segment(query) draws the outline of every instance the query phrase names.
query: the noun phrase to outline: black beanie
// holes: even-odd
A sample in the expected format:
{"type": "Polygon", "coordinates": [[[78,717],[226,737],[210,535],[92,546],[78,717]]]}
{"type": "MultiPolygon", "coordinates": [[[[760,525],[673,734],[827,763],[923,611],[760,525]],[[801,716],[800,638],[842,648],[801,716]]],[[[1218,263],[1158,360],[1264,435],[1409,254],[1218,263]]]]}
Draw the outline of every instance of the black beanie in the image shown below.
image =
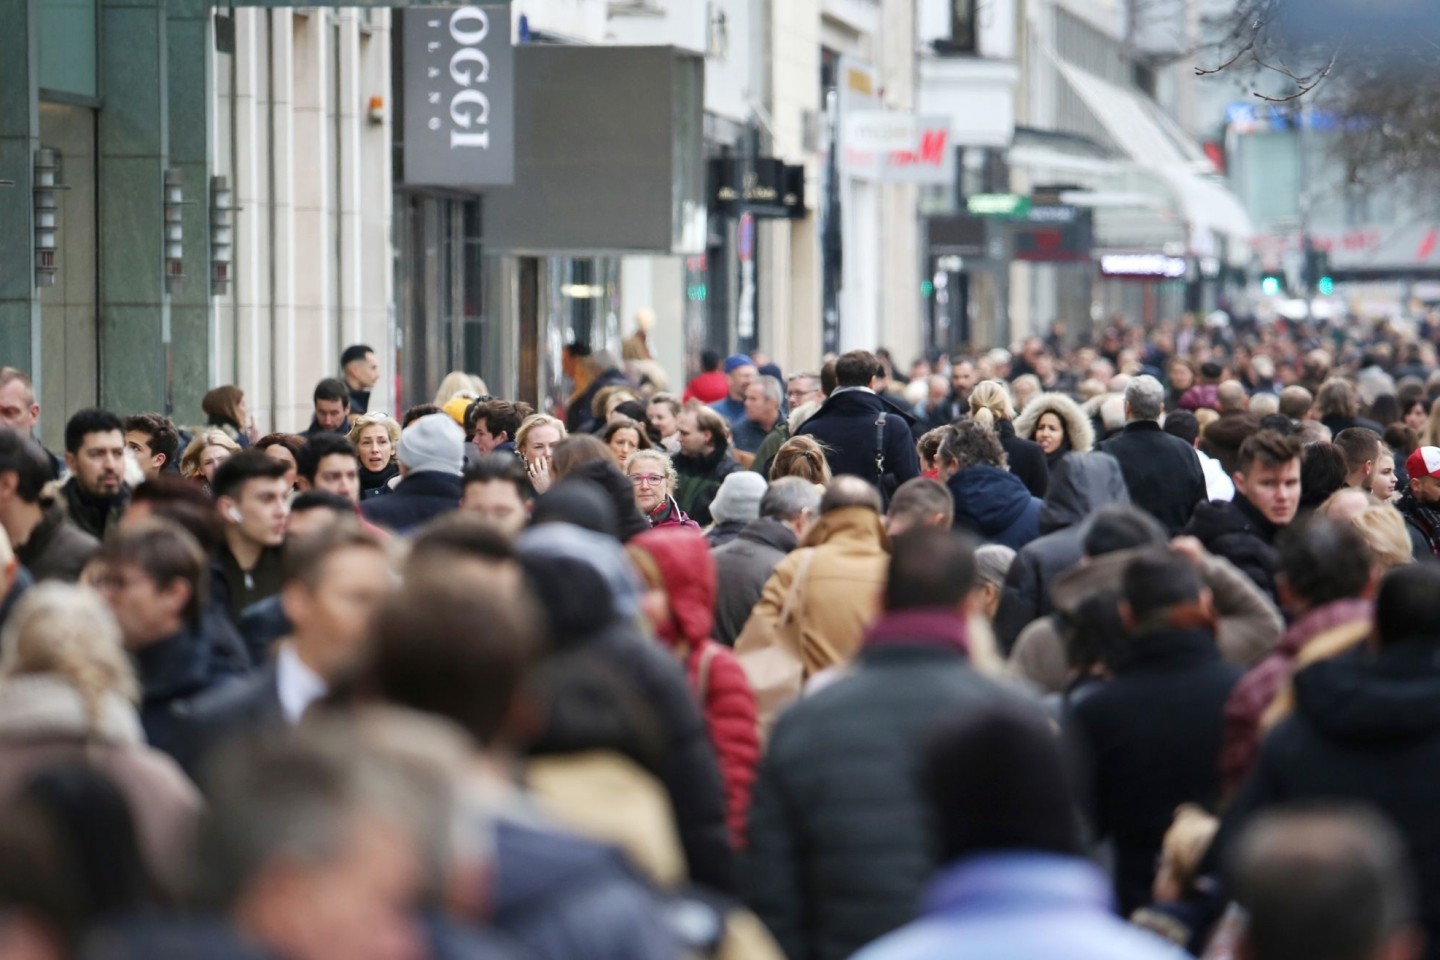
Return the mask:
{"type": "Polygon", "coordinates": [[[569,523],[591,531],[619,539],[619,531],[614,504],[605,490],[590,481],[567,478],[536,499],[531,516],[531,523],[536,525],[549,522],[569,523]]]}

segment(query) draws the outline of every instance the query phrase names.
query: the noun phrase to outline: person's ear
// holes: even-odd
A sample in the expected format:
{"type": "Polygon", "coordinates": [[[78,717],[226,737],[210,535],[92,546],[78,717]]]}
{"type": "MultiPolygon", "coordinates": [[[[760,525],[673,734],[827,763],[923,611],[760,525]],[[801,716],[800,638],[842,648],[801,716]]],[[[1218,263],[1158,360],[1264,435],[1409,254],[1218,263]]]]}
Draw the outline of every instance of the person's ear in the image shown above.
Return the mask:
{"type": "Polygon", "coordinates": [[[175,577],[160,589],[161,596],[173,604],[177,612],[181,612],[190,604],[193,594],[192,588],[189,582],[179,577],[175,577]]]}
{"type": "Polygon", "coordinates": [[[0,499],[9,499],[14,496],[18,488],[18,473],[12,471],[0,475],[0,499]]]}
{"type": "Polygon", "coordinates": [[[1132,608],[1128,601],[1124,599],[1117,600],[1117,608],[1120,619],[1127,631],[1133,630],[1137,626],[1137,621],[1132,608]]]}
{"type": "Polygon", "coordinates": [[[77,462],[75,456],[67,451],[64,458],[67,468],[72,474],[76,472],[77,466],[77,462]]]}

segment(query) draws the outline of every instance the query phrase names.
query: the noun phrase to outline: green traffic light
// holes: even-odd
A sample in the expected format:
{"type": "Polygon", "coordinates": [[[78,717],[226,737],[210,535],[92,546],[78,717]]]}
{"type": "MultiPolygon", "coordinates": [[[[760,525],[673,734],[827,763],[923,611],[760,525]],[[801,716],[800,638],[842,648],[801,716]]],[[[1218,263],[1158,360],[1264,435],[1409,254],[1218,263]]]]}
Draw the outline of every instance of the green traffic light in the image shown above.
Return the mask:
{"type": "Polygon", "coordinates": [[[1262,280],[1261,287],[1263,293],[1270,296],[1274,296],[1279,294],[1281,287],[1279,278],[1274,276],[1265,276],[1262,280]]]}
{"type": "Polygon", "coordinates": [[[1328,296],[1333,294],[1335,289],[1335,284],[1333,278],[1328,276],[1324,276],[1319,279],[1317,286],[1318,291],[1321,295],[1328,296]]]}
{"type": "Polygon", "coordinates": [[[923,297],[928,298],[932,296],[934,289],[934,285],[933,281],[927,279],[922,281],[920,286],[921,292],[923,297]]]}

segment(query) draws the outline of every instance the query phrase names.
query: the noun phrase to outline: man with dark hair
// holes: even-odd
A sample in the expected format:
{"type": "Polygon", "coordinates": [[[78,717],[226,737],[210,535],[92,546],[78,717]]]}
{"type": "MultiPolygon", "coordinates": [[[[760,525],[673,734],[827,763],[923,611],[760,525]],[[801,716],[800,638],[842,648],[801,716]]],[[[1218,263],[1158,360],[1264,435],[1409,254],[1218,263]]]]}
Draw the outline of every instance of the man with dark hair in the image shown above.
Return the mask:
{"type": "Polygon", "coordinates": [[[1131,560],[1124,572],[1119,611],[1128,634],[1113,669],[1115,678],[1071,702],[1066,724],[1087,766],[1089,793],[1086,803],[1098,837],[1114,843],[1116,896],[1123,916],[1149,903],[1160,844],[1178,805],[1205,802],[1216,794],[1222,732],[1221,713],[1241,670],[1223,661],[1216,645],[1212,599],[1195,558],[1163,548],[1147,551],[1131,560]]]}
{"type": "Polygon", "coordinates": [[[188,703],[205,691],[248,674],[248,661],[233,634],[218,634],[204,616],[209,578],[208,561],[195,539],[175,523],[152,517],[118,529],[103,544],[93,561],[97,568],[95,582],[114,612],[125,646],[133,658],[141,688],[141,718],[148,744],[173,755],[184,753],[182,729],[188,703]]]}
{"type": "Polygon", "coordinates": [[[926,477],[917,477],[903,483],[896,491],[890,502],[885,521],[887,533],[892,539],[912,529],[925,526],[949,529],[954,523],[954,502],[949,490],[939,481],[926,477]]]}
{"type": "Polygon", "coordinates": [[[886,397],[875,393],[874,383],[879,370],[878,360],[869,351],[857,350],[844,354],[835,361],[836,386],[818,412],[795,431],[797,435],[809,435],[827,447],[826,458],[834,475],[850,474],[864,479],[877,487],[887,499],[905,481],[921,475],[911,427],[914,418],[886,397]]]}
{"type": "Polygon", "coordinates": [[[124,483],[124,465],[125,443],[123,423],[115,414],[96,408],[88,408],[75,413],[67,423],[65,431],[66,465],[72,476],[60,490],[68,521],[92,537],[102,539],[106,531],[116,525],[124,511],[129,495],[124,483]]]}
{"type": "Polygon", "coordinates": [[[1227,887],[1247,916],[1236,955],[1251,960],[1414,960],[1424,956],[1424,935],[1416,926],[1416,893],[1403,839],[1386,819],[1365,808],[1292,807],[1257,816],[1238,839],[1226,865],[1227,887]]]}
{"type": "Polygon", "coordinates": [[[312,422],[303,435],[309,438],[325,433],[347,435],[350,429],[351,401],[350,389],[343,380],[327,378],[320,381],[315,388],[312,396],[314,411],[312,422]]]}
{"type": "Polygon", "coordinates": [[[1420,917],[1428,943],[1424,957],[1440,957],[1440,826],[1434,811],[1440,808],[1440,782],[1434,775],[1440,752],[1440,568],[1432,564],[1411,564],[1393,568],[1382,580],[1376,600],[1373,632],[1362,651],[1314,662],[1294,675],[1293,710],[1273,727],[1262,742],[1257,763],[1228,810],[1211,852],[1223,860],[1236,833],[1257,813],[1283,803],[1319,800],[1365,804],[1387,816],[1400,832],[1412,856],[1419,882],[1420,917]]]}
{"type": "Polygon", "coordinates": [[[935,824],[941,868],[927,885],[920,918],[855,955],[855,960],[992,960],[1001,956],[1009,960],[1170,960],[1180,952],[1114,916],[1104,874],[1081,855],[1081,840],[1074,812],[1075,793],[1060,746],[1046,718],[1024,703],[1001,703],[947,718],[930,740],[919,778],[930,819],[935,824]]]}
{"type": "Polygon", "coordinates": [[[383,528],[402,534],[422,526],[433,518],[458,509],[462,494],[461,477],[465,446],[463,430],[450,415],[442,412],[420,418],[402,431],[397,452],[401,480],[390,494],[365,500],[361,505],[361,513],[369,521],[383,528]]]}
{"type": "Polygon", "coordinates": [[[216,471],[212,486],[217,508],[225,527],[225,542],[216,557],[228,594],[226,607],[233,621],[237,621],[245,608],[278,592],[283,582],[280,547],[284,543],[288,513],[288,493],[284,480],[287,470],[286,465],[259,452],[243,451],[226,460],[216,471]]]}
{"type": "Polygon", "coordinates": [[[966,659],[967,621],[975,606],[975,541],[961,533],[922,527],[898,537],[884,582],[883,612],[868,630],[850,671],[831,684],[799,700],[779,717],[762,763],[752,799],[750,827],[750,903],[789,957],[838,960],[913,919],[922,889],[937,864],[936,835],[924,808],[914,772],[934,724],[948,716],[970,712],[1006,697],[1000,688],[971,669],[966,659]]]}
{"type": "Polygon", "coordinates": [[[1239,467],[1232,477],[1237,493],[1232,501],[1212,501],[1199,506],[1185,532],[1199,539],[1208,551],[1229,560],[1246,573],[1271,598],[1276,598],[1275,577],[1280,562],[1274,545],[1280,533],[1295,519],[1300,505],[1302,445],[1297,438],[1262,430],[1246,439],[1240,448],[1239,467]]]}
{"type": "Polygon", "coordinates": [[[263,669],[245,682],[214,691],[193,701],[187,732],[192,753],[187,759],[191,771],[198,770],[219,745],[238,736],[263,734],[281,726],[296,726],[310,705],[324,697],[337,681],[349,676],[363,658],[372,621],[393,587],[393,577],[382,541],[361,529],[352,517],[308,535],[289,538],[284,551],[280,599],[289,629],[265,661],[263,669]]]}
{"type": "Polygon", "coordinates": [[[496,453],[516,455],[515,437],[520,425],[533,411],[528,405],[493,398],[488,400],[477,400],[466,413],[473,433],[472,442],[481,455],[496,453]]]}
{"type": "Polygon", "coordinates": [[[1207,489],[1200,462],[1189,444],[1164,432],[1158,422],[1164,413],[1165,389],[1153,376],[1143,375],[1132,380],[1125,390],[1124,407],[1126,424],[1122,433],[1099,444],[1096,448],[1115,457],[1124,473],[1132,502],[1154,515],[1172,536],[1180,532],[1189,521],[1197,505],[1206,501],[1207,489]]]}
{"type": "Polygon", "coordinates": [[[166,416],[156,413],[127,416],[124,421],[125,443],[134,455],[147,480],[154,479],[163,473],[178,473],[177,458],[180,440],[179,432],[173,422],[166,416]]]}
{"type": "Polygon", "coordinates": [[[1277,648],[1242,677],[1225,708],[1225,745],[1221,759],[1222,775],[1227,795],[1237,789],[1252,766],[1259,746],[1261,718],[1290,676],[1296,657],[1316,636],[1360,638],[1368,631],[1373,610],[1369,597],[1375,585],[1372,553],[1365,540],[1352,525],[1317,516],[1293,528],[1280,542],[1277,588],[1281,604],[1293,618],[1277,648]]]}
{"type": "Polygon", "coordinates": [[[10,428],[0,428],[0,522],[20,562],[37,581],[55,579],[74,583],[99,546],[99,540],[67,521],[64,505],[44,502],[41,494],[52,477],[46,453],[36,441],[10,428]]]}
{"type": "Polygon", "coordinates": [[[747,524],[731,542],[713,550],[717,584],[715,603],[714,639],[733,647],[762,594],[766,583],[781,560],[795,548],[818,516],[821,498],[816,486],[799,477],[782,477],[770,484],[761,499],[759,518],[747,524]]]}
{"type": "Polygon", "coordinates": [[[729,424],[714,408],[692,404],[683,408],[677,420],[680,449],[672,458],[678,477],[673,495],[681,510],[703,528],[712,522],[710,506],[726,476],[743,468],[730,453],[729,424]]]}
{"type": "MultiPolygon", "coordinates": [[[[1204,442],[1200,435],[1200,427],[1195,414],[1185,410],[1175,410],[1167,414],[1163,427],[1165,432],[1190,444],[1195,450],[1204,474],[1208,500],[1232,500],[1235,490],[1229,474],[1233,472],[1233,465],[1228,471],[1225,465],[1227,461],[1213,451],[1217,445],[1211,435],[1226,432],[1220,421],[1214,422],[1207,428],[1204,442]]],[[[1247,429],[1246,433],[1234,441],[1234,449],[1230,451],[1229,463],[1233,463],[1238,456],[1238,448],[1243,439],[1256,429],[1254,421],[1242,414],[1225,418],[1224,424],[1238,424],[1247,429]]]]}
{"type": "Polygon", "coordinates": [[[361,343],[346,348],[341,355],[340,363],[345,384],[348,388],[350,408],[353,414],[359,415],[367,413],[372,388],[378,382],[380,375],[379,366],[372,348],[361,343]]]}
{"type": "Polygon", "coordinates": [[[345,497],[355,504],[360,503],[359,457],[347,438],[335,434],[319,433],[310,437],[296,457],[296,474],[299,488],[302,492],[313,490],[323,491],[345,497]]]}
{"type": "Polygon", "coordinates": [[[1339,451],[1345,463],[1346,473],[1345,486],[1369,492],[1373,473],[1382,449],[1381,438],[1377,432],[1363,427],[1351,427],[1338,432],[1332,441],[1333,446],[1339,451]]]}
{"type": "Polygon", "coordinates": [[[534,491],[523,463],[513,454],[498,453],[487,455],[467,467],[462,477],[462,496],[459,510],[473,514],[513,541],[528,522],[534,498],[534,491]]]}
{"type": "Polygon", "coordinates": [[[1424,445],[1411,453],[1406,462],[1406,467],[1409,483],[1396,506],[1406,521],[1406,528],[1410,538],[1414,560],[1429,562],[1440,560],[1440,448],[1424,445]]]}

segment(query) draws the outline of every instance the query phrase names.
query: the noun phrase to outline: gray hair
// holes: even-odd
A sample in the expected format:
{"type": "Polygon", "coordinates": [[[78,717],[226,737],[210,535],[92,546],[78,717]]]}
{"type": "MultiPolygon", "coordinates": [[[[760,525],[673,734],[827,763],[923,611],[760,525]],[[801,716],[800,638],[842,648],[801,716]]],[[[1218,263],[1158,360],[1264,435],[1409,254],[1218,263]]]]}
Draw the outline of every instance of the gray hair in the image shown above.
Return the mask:
{"type": "Polygon", "coordinates": [[[751,385],[758,384],[762,387],[765,399],[782,406],[785,399],[785,388],[779,379],[769,375],[762,375],[753,380],[751,385]]]}
{"type": "Polygon", "coordinates": [[[760,501],[760,516],[785,521],[793,521],[799,518],[805,510],[816,512],[820,507],[821,495],[816,485],[796,476],[788,476],[777,479],[771,483],[760,501]]]}
{"type": "Polygon", "coordinates": [[[1009,570],[1016,556],[1016,550],[1001,544],[985,544],[976,549],[974,557],[978,582],[999,588],[1003,585],[1009,570]]]}
{"type": "Polygon", "coordinates": [[[1143,375],[1132,380],[1125,389],[1124,400],[1128,410],[1128,419],[1132,421],[1158,421],[1164,410],[1165,390],[1155,376],[1143,375]]]}

